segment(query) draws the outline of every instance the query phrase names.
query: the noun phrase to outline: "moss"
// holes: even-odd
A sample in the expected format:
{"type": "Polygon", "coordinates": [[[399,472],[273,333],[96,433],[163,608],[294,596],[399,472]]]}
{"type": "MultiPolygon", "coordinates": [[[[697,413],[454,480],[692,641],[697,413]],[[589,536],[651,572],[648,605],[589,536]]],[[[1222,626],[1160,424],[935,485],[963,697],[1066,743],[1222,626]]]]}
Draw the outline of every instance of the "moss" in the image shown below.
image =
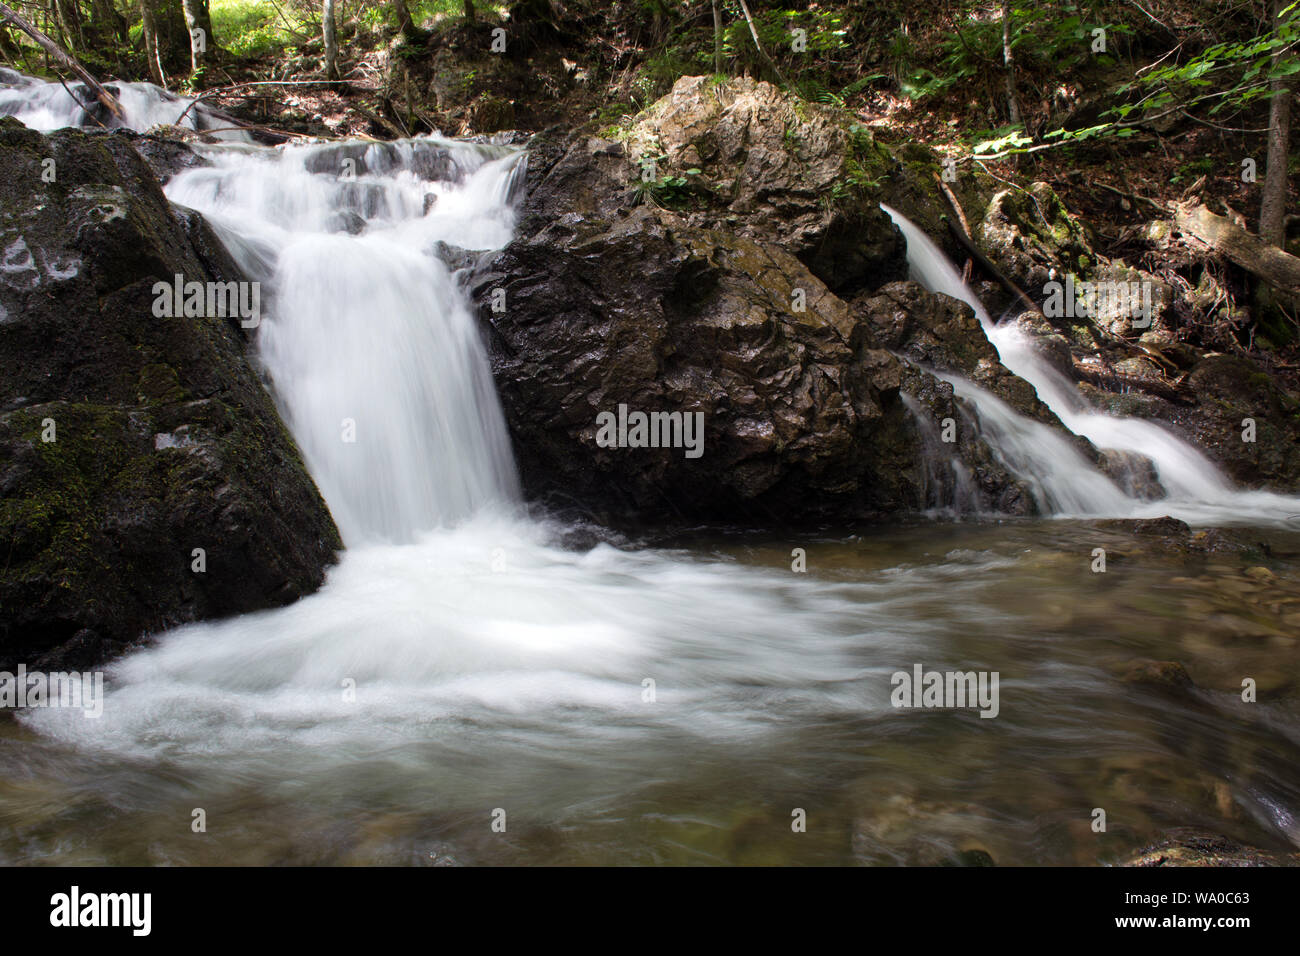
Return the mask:
{"type": "Polygon", "coordinates": [[[176,370],[164,364],[149,364],[142,368],[138,378],[137,389],[142,399],[156,403],[167,403],[184,401],[189,395],[180,384],[176,370]]]}

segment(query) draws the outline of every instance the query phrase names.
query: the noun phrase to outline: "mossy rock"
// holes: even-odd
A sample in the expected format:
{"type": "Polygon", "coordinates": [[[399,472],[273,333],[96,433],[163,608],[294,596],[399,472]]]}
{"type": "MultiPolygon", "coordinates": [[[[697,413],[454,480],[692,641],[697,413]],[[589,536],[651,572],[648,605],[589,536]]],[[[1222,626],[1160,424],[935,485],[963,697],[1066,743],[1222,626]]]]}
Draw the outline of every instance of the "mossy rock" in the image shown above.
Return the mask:
{"type": "Polygon", "coordinates": [[[153,286],[181,274],[186,281],[245,281],[201,215],[172,208],[129,135],[61,131],[48,137],[0,119],[0,244],[13,253],[0,287],[0,533],[8,546],[0,569],[0,664],[90,665],[150,633],[180,623],[281,605],[317,588],[340,543],[337,530],[248,356],[246,335],[232,319],[153,316],[153,286]],[[44,158],[55,159],[56,181],[47,184],[40,175],[44,158]],[[204,549],[205,569],[194,572],[194,549],[204,549]]]}

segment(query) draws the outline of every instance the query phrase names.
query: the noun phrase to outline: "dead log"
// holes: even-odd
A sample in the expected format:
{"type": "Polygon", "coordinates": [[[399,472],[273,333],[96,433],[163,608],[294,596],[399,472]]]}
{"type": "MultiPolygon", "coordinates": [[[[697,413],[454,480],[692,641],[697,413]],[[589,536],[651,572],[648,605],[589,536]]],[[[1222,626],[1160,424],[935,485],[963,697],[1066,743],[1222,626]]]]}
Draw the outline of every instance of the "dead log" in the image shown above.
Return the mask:
{"type": "Polygon", "coordinates": [[[1253,235],[1227,218],[1214,214],[1200,204],[1182,204],[1175,208],[1174,227],[1177,231],[1196,238],[1227,259],[1291,298],[1300,301],[1300,257],[1293,256],[1253,235]]]}

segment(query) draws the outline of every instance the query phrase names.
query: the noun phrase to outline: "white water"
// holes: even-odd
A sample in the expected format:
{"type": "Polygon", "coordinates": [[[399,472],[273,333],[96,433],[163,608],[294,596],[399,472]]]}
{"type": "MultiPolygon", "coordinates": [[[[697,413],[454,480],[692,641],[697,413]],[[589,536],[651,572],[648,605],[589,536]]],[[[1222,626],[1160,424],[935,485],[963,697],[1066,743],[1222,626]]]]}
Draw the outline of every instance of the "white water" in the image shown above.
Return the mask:
{"type": "MultiPolygon", "coordinates": [[[[95,96],[83,84],[40,80],[0,67],[0,115],[12,115],[30,128],[46,131],[67,127],[101,125],[82,108],[82,103],[95,104],[95,96]]],[[[123,127],[143,131],[158,125],[180,125],[192,129],[213,130],[212,135],[219,139],[235,142],[249,141],[246,132],[227,128],[229,124],[213,116],[200,104],[189,109],[193,99],[174,95],[152,84],[115,81],[106,85],[115,95],[125,114],[124,122],[106,113],[101,123],[108,128],[123,127]]]]}
{"type": "Polygon", "coordinates": [[[1071,432],[1089,439],[1096,447],[1133,453],[1150,458],[1168,497],[1149,503],[1129,497],[1055,430],[1024,417],[986,391],[957,376],[943,375],[959,395],[973,401],[996,449],[1010,468],[1035,486],[1039,496],[1055,513],[1080,516],[1143,517],[1170,515],[1194,525],[1281,524],[1300,514],[1300,498],[1235,488],[1218,466],[1192,445],[1153,421],[1108,415],[1092,408],[1071,382],[1049,364],[1022,330],[1009,323],[995,324],[981,302],[937,245],[900,212],[882,204],[907,239],[910,277],[928,289],[957,298],[971,306],[1004,365],[1036,388],[1037,394],[1071,432]]]}
{"type": "Polygon", "coordinates": [[[167,186],[168,198],[204,212],[249,275],[261,282],[271,311],[260,332],[260,351],[284,414],[349,546],[376,541],[409,542],[419,533],[457,522],[488,506],[508,507],[518,496],[509,442],[476,323],[449,270],[431,251],[438,240],[473,249],[491,249],[507,242],[514,224],[508,197],[522,154],[438,140],[421,140],[390,146],[374,145],[358,157],[332,146],[206,150],[213,166],[184,172],[167,186]],[[459,182],[424,182],[412,170],[442,159],[459,182]],[[342,230],[345,211],[365,222],[360,236],[342,230]]]}

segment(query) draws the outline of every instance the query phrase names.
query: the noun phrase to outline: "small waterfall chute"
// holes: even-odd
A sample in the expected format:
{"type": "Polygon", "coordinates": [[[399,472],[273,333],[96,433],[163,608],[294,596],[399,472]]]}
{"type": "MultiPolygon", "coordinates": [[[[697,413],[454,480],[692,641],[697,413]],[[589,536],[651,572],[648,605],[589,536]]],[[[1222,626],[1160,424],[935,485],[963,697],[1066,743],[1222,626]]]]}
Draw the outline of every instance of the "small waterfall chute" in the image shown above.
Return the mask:
{"type": "Polygon", "coordinates": [[[881,204],[906,238],[910,278],[927,288],[970,304],[1005,367],[1033,385],[1039,397],[1071,432],[1088,439],[1095,447],[1150,459],[1166,497],[1152,502],[1127,494],[1089,462],[1068,440],[1046,425],[1029,420],[986,391],[958,376],[942,375],[959,395],[975,404],[993,445],[1008,467],[1025,480],[1059,513],[1113,517],[1142,517],[1168,514],[1193,524],[1282,523],[1300,511],[1300,498],[1267,492],[1238,490],[1204,453],[1163,426],[1147,420],[1109,415],[1093,409],[1081,393],[1040,353],[1026,333],[1012,323],[996,324],[947,256],[916,224],[894,208],[881,204]]]}

